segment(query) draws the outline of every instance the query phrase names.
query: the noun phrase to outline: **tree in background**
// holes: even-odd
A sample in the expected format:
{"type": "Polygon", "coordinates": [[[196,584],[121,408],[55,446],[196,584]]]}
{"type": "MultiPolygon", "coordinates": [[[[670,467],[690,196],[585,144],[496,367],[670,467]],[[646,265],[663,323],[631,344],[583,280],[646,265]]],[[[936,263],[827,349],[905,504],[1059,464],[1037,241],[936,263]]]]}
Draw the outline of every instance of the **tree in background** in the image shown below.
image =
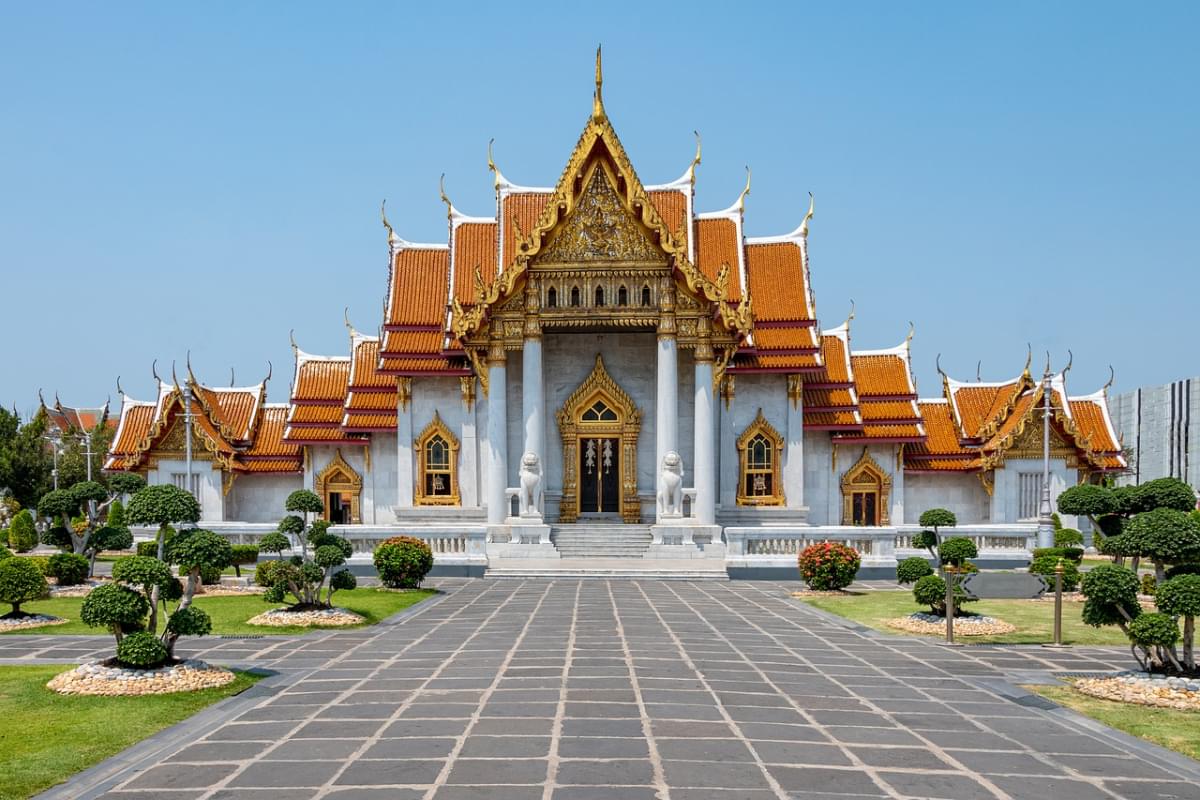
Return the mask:
{"type": "MultiPolygon", "coordinates": [[[[45,543],[62,548],[81,555],[93,555],[106,542],[94,541],[95,533],[101,529],[110,507],[123,495],[138,492],[145,487],[145,482],[140,476],[130,473],[117,473],[110,478],[108,488],[94,481],[84,481],[68,488],[51,491],[41,498],[38,506],[39,514],[51,521],[51,526],[42,539],[45,543]],[[77,529],[73,523],[74,518],[82,516],[84,524],[77,529]]],[[[109,538],[101,535],[100,539],[109,538]]]]}
{"type": "Polygon", "coordinates": [[[43,438],[47,424],[47,417],[40,409],[28,423],[22,424],[18,413],[0,408],[0,487],[8,488],[22,507],[31,508],[36,507],[41,496],[52,488],[53,457],[43,438]]]}
{"type": "Polygon", "coordinates": [[[91,442],[91,479],[107,488],[110,478],[125,473],[117,473],[111,476],[102,471],[105,457],[115,434],[115,429],[104,425],[98,425],[89,435],[73,430],[71,434],[63,437],[63,448],[58,460],[59,486],[70,486],[89,480],[87,449],[87,439],[91,442]]]}

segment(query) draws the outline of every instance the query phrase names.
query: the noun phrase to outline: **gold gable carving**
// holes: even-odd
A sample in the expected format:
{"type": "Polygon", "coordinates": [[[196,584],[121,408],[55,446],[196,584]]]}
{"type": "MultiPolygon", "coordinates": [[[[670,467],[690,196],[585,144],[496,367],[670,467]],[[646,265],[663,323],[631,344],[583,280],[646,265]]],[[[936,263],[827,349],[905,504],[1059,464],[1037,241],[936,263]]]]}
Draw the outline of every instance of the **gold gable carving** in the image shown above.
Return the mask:
{"type": "Polygon", "coordinates": [[[597,165],[587,186],[570,215],[558,226],[548,244],[537,257],[536,264],[550,263],[559,264],[595,262],[630,262],[666,264],[665,254],[655,245],[646,231],[625,209],[621,199],[612,187],[604,169],[597,165]]]}

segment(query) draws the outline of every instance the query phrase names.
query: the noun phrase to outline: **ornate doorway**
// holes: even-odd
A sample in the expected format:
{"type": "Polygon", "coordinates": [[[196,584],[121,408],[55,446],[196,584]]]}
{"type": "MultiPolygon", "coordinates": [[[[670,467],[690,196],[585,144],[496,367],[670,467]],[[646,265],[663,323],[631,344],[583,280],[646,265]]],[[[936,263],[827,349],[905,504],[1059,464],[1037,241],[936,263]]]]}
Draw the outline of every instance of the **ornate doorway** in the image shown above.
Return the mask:
{"type": "Polygon", "coordinates": [[[628,394],[615,383],[606,371],[601,357],[597,355],[594,369],[556,414],[563,447],[563,492],[560,508],[560,522],[573,522],[583,513],[619,513],[625,522],[640,522],[641,510],[637,490],[636,455],[641,413],[628,394]]]}

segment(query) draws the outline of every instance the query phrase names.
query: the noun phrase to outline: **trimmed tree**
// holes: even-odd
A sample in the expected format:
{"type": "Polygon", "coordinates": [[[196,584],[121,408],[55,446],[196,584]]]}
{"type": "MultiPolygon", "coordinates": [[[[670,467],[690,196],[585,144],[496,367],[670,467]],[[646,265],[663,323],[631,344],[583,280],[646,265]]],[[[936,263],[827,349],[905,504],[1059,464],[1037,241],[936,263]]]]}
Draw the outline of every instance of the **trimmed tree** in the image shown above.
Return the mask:
{"type": "Polygon", "coordinates": [[[94,481],[84,481],[65,489],[51,491],[42,497],[38,505],[39,515],[48,519],[51,523],[48,537],[44,541],[48,544],[61,547],[77,554],[94,557],[98,543],[93,541],[95,534],[104,524],[109,508],[123,495],[138,491],[145,487],[145,481],[134,473],[118,473],[110,478],[108,487],[94,481]],[[76,525],[76,519],[82,524],[76,525]]]}
{"type": "Polygon", "coordinates": [[[373,562],[384,585],[391,588],[418,588],[425,576],[433,566],[433,555],[428,543],[414,537],[398,536],[387,539],[376,548],[373,555],[373,562]]]}
{"type": "Polygon", "coordinates": [[[924,511],[920,516],[918,522],[924,529],[914,536],[912,542],[914,547],[926,548],[938,564],[942,563],[939,551],[941,541],[939,528],[956,526],[957,520],[953,512],[942,508],[934,508],[924,511]]]}
{"type": "Polygon", "coordinates": [[[1175,652],[1175,644],[1179,641],[1180,633],[1175,618],[1167,614],[1159,612],[1142,613],[1129,624],[1128,634],[1132,644],[1131,649],[1137,659],[1136,648],[1140,648],[1146,657],[1138,660],[1144,670],[1164,670],[1169,663],[1176,671],[1182,671],[1175,652]]]}
{"type": "Polygon", "coordinates": [[[259,541],[258,546],[258,551],[276,554],[277,559],[282,560],[282,552],[291,548],[291,543],[287,536],[278,530],[264,535],[259,541]]]}
{"type": "Polygon", "coordinates": [[[35,525],[32,513],[27,508],[17,512],[13,518],[9,528],[8,543],[12,550],[19,553],[29,552],[36,547],[38,539],[35,525]]]}
{"type": "Polygon", "coordinates": [[[1084,573],[1081,582],[1081,591],[1086,598],[1082,612],[1083,622],[1094,627],[1117,625],[1132,642],[1131,651],[1141,664],[1151,656],[1148,648],[1136,640],[1131,632],[1130,625],[1142,612],[1137,596],[1139,587],[1137,574],[1133,570],[1114,564],[1101,564],[1084,573]],[[1144,657],[1139,657],[1136,652],[1138,646],[1142,647],[1144,657]]]}
{"type": "Polygon", "coordinates": [[[232,545],[232,550],[231,563],[235,570],[235,575],[240,578],[241,576],[240,567],[250,565],[256,564],[259,554],[259,547],[255,545],[240,544],[238,545],[232,545]]]}
{"type": "Polygon", "coordinates": [[[1156,605],[1161,612],[1183,618],[1183,647],[1182,660],[1185,667],[1189,670],[1195,672],[1197,668],[1194,648],[1196,616],[1200,616],[1200,574],[1186,574],[1174,577],[1160,584],[1157,588],[1155,598],[1156,605]]]}
{"type": "Polygon", "coordinates": [[[164,560],[168,530],[174,525],[185,523],[195,524],[200,518],[200,505],[190,492],[170,484],[160,484],[143,488],[135,493],[129,503],[125,513],[126,519],[129,523],[157,527],[156,541],[158,546],[157,558],[164,560]]]}
{"type": "Polygon", "coordinates": [[[270,578],[271,582],[263,596],[267,602],[276,603],[284,602],[289,592],[295,599],[294,610],[331,607],[333,591],[352,587],[350,577],[337,577],[334,587],[334,578],[347,570],[339,569],[353,553],[352,545],[344,538],[328,533],[329,523],[323,520],[309,521],[309,515],[322,513],[323,507],[320,499],[313,491],[297,490],[289,495],[285,503],[285,510],[291,512],[280,521],[278,528],[279,538],[265,537],[266,547],[260,541],[260,548],[279,553],[283,548],[283,541],[293,536],[300,546],[300,555],[293,556],[288,565],[264,571],[259,569],[257,576],[263,580],[270,578]],[[324,600],[321,592],[328,586],[324,600]]]}
{"type": "Polygon", "coordinates": [[[32,560],[20,557],[11,557],[0,561],[0,602],[11,604],[11,611],[3,617],[9,619],[29,616],[19,609],[22,603],[32,601],[44,596],[49,590],[48,584],[40,569],[32,560]]]}
{"type": "Polygon", "coordinates": [[[1168,564],[1185,563],[1200,557],[1200,527],[1189,513],[1167,507],[1159,507],[1138,514],[1129,521],[1122,537],[1127,540],[1125,544],[1136,551],[1137,557],[1145,557],[1154,564],[1156,581],[1161,584],[1165,579],[1165,571],[1168,564]]]}
{"type": "Polygon", "coordinates": [[[897,566],[897,579],[899,584],[907,584],[914,583],[923,577],[934,574],[933,568],[926,559],[918,556],[912,556],[899,562],[897,566]]]}

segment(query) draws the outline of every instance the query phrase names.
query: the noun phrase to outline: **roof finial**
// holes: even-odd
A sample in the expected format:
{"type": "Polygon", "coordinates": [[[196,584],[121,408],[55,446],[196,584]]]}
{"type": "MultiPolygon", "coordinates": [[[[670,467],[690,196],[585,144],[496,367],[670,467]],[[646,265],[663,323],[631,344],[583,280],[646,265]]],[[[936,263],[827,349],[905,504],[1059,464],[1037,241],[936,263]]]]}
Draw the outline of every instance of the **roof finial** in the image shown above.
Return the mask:
{"type": "Polygon", "coordinates": [[[940,353],[938,353],[935,360],[935,365],[937,372],[941,375],[943,379],[948,380],[948,376],[940,366],[940,353]]]}
{"type": "Polygon", "coordinates": [[[40,388],[38,390],[39,402],[42,407],[46,407],[46,405],[43,394],[40,388]]]}
{"type": "Polygon", "coordinates": [[[123,397],[127,394],[125,393],[121,386],[120,379],[120,375],[117,376],[116,384],[118,393],[123,397]]]}
{"type": "Polygon", "coordinates": [[[701,136],[695,129],[693,132],[696,139],[696,151],[688,171],[688,176],[693,185],[695,182],[696,168],[701,162],[701,136]]]}
{"type": "Polygon", "coordinates": [[[977,382],[982,382],[981,373],[981,366],[982,362],[981,359],[977,361],[977,372],[976,374],[977,382]]]}
{"type": "Polygon", "coordinates": [[[494,161],[493,154],[493,150],[494,138],[489,140],[488,147],[488,168],[494,175],[494,189],[498,191],[501,184],[501,174],[494,161]]]}
{"type": "Polygon", "coordinates": [[[172,369],[173,387],[178,389],[179,383],[176,373],[176,363],[173,359],[172,365],[172,369]]]}
{"type": "Polygon", "coordinates": [[[1107,393],[1108,389],[1112,386],[1115,379],[1115,373],[1112,366],[1109,364],[1110,373],[1110,377],[1108,381],[1102,388],[1102,392],[1107,393]]]}
{"type": "Polygon", "coordinates": [[[598,45],[596,54],[595,75],[595,87],[593,109],[593,117],[597,119],[603,119],[605,115],[602,96],[602,84],[603,80],[602,71],[602,47],[598,45]]]}
{"type": "Polygon", "coordinates": [[[193,373],[191,364],[190,363],[190,349],[186,351],[186,367],[189,380],[190,383],[194,384],[198,383],[193,373]]]}
{"type": "Polygon", "coordinates": [[[1032,355],[1031,343],[1027,343],[1027,358],[1025,366],[1022,374],[1028,375],[1030,371],[1032,355]]]}
{"type": "Polygon", "coordinates": [[[263,379],[262,383],[265,384],[272,378],[273,374],[273,366],[272,362],[268,359],[268,371],[267,376],[263,379]]]}
{"type": "Polygon", "coordinates": [[[357,332],[353,326],[349,318],[348,311],[348,305],[344,309],[344,323],[351,336],[352,337],[356,336],[357,332]]]}
{"type": "Polygon", "coordinates": [[[439,179],[439,190],[440,198],[446,205],[448,218],[451,218],[453,214],[453,204],[446,194],[444,187],[444,181],[445,173],[442,173],[439,179]]]}
{"type": "Polygon", "coordinates": [[[1048,349],[1046,352],[1046,364],[1044,372],[1045,377],[1051,375],[1051,355],[1048,349]]]}
{"type": "Polygon", "coordinates": [[[387,239],[389,246],[393,246],[399,241],[399,237],[397,236],[386,215],[386,198],[381,203],[381,220],[383,225],[387,231],[387,239]]]}
{"type": "Polygon", "coordinates": [[[161,378],[156,371],[156,367],[157,359],[154,359],[152,363],[152,375],[161,386],[162,382],[161,378]]]}
{"type": "Polygon", "coordinates": [[[906,347],[910,347],[912,341],[915,334],[915,326],[913,322],[909,321],[910,328],[906,337],[905,343],[906,347]]]}
{"type": "Polygon", "coordinates": [[[855,302],[852,297],[850,300],[850,310],[847,318],[845,323],[848,329],[850,323],[855,317],[855,302]]]}
{"type": "Polygon", "coordinates": [[[810,202],[810,206],[803,220],[799,230],[800,235],[805,238],[807,237],[809,230],[809,221],[814,217],[815,203],[815,198],[812,192],[809,192],[810,202]]]}
{"type": "Polygon", "coordinates": [[[751,185],[751,169],[748,165],[745,167],[746,171],[746,183],[744,188],[738,198],[737,205],[739,212],[744,212],[745,202],[746,196],[750,193],[751,185]]]}
{"type": "Polygon", "coordinates": [[[56,389],[55,394],[55,408],[60,411],[62,410],[62,406],[61,401],[58,395],[56,389]]]}
{"type": "Polygon", "coordinates": [[[235,371],[234,367],[231,365],[231,373],[230,388],[234,388],[236,384],[235,371]]]}
{"type": "Polygon", "coordinates": [[[1072,351],[1068,348],[1068,354],[1069,356],[1068,363],[1062,371],[1061,375],[1064,379],[1066,375],[1069,372],[1073,364],[1073,355],[1072,351]]]}
{"type": "Polygon", "coordinates": [[[294,356],[298,356],[299,349],[294,336],[294,329],[289,330],[289,337],[294,356]]]}

